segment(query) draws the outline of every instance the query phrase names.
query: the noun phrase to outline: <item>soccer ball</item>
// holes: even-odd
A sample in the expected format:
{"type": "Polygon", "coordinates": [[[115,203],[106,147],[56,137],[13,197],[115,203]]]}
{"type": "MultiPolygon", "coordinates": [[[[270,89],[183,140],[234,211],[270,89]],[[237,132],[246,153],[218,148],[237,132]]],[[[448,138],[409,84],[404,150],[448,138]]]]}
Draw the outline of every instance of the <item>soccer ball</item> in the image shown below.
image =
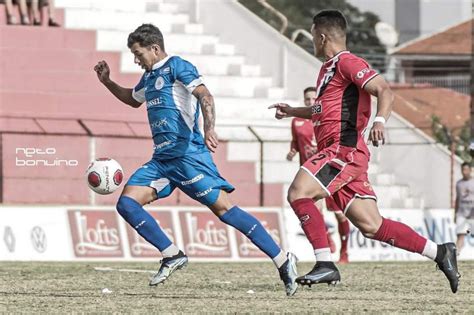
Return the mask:
{"type": "Polygon", "coordinates": [[[95,192],[102,195],[106,195],[112,193],[119,187],[123,180],[123,173],[122,168],[118,162],[113,159],[107,158],[100,158],[93,161],[89,166],[86,172],[87,180],[89,188],[95,192]]]}

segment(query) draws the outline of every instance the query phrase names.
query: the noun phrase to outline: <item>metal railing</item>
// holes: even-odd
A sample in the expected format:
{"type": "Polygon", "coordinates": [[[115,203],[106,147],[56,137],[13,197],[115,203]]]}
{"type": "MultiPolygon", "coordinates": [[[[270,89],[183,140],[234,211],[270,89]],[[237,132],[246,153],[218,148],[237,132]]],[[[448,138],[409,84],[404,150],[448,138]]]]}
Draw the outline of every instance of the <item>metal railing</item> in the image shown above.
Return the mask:
{"type": "MultiPolygon", "coordinates": [[[[288,150],[291,139],[291,134],[288,126],[268,125],[229,124],[229,125],[217,125],[219,134],[227,128],[233,129],[234,133],[237,137],[220,137],[222,141],[228,143],[258,143],[259,147],[259,151],[258,156],[255,156],[256,160],[252,159],[255,163],[259,163],[259,194],[258,198],[260,207],[265,205],[266,175],[266,166],[267,162],[272,160],[271,155],[269,161],[269,150],[265,151],[265,146],[272,144],[288,144],[288,150]],[[247,133],[247,137],[239,137],[242,133],[247,133]]],[[[36,131],[27,132],[19,130],[0,130],[0,139],[3,134],[25,134],[42,136],[47,135],[67,136],[71,138],[71,142],[75,138],[84,136],[92,138],[102,137],[107,138],[146,139],[150,139],[150,148],[151,146],[151,135],[137,134],[130,128],[130,134],[126,135],[124,134],[118,135],[98,133],[88,125],[88,122],[118,123],[122,123],[126,126],[130,126],[130,122],[124,121],[119,121],[68,119],[63,119],[57,118],[58,124],[62,121],[74,121],[83,128],[84,133],[72,132],[50,132],[46,129],[40,128],[36,131]]],[[[411,141],[405,141],[390,137],[390,131],[396,132],[399,130],[415,130],[419,131],[420,128],[405,126],[403,127],[387,127],[387,146],[438,146],[438,143],[429,138],[425,138],[425,140],[411,141]]],[[[452,164],[450,169],[451,175],[451,183],[454,177],[453,174],[454,156],[453,151],[451,151],[452,164]]],[[[41,118],[22,118],[35,121],[40,125],[41,118]]],[[[133,124],[139,124],[148,125],[146,122],[133,122],[133,124]]],[[[2,200],[2,191],[0,188],[0,203],[2,200]]],[[[0,175],[2,172],[2,164],[0,160],[0,175]]],[[[420,129],[431,128],[427,126],[420,129]]],[[[1,115],[0,118],[8,118],[1,115]]],[[[20,117],[8,117],[18,119],[20,117]]],[[[1,151],[1,141],[0,143],[0,153],[1,151]]],[[[453,196],[453,191],[450,195],[453,196]]]]}
{"type": "Polygon", "coordinates": [[[279,31],[282,35],[285,32],[288,27],[288,20],[286,16],[282,13],[269,4],[266,0],[257,0],[257,2],[261,4],[261,5],[272,13],[280,19],[282,24],[279,31]]]}
{"type": "Polygon", "coordinates": [[[304,29],[298,29],[294,31],[291,36],[291,41],[294,42],[295,42],[299,35],[303,35],[304,37],[308,39],[312,42],[313,41],[313,37],[311,33],[304,29]]]}

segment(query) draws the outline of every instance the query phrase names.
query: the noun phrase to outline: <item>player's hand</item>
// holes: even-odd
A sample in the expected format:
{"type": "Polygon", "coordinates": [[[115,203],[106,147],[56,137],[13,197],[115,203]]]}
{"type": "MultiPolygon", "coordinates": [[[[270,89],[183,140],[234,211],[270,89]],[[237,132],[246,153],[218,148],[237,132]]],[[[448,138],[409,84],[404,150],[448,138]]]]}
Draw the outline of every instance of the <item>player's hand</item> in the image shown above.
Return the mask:
{"type": "Polygon", "coordinates": [[[215,149],[216,150],[219,143],[217,133],[212,129],[205,132],[205,143],[208,149],[213,153],[215,153],[215,149]]]}
{"type": "Polygon", "coordinates": [[[288,153],[286,158],[288,161],[292,161],[297,152],[295,149],[291,149],[289,153],[288,153]]]}
{"type": "Polygon", "coordinates": [[[277,103],[268,107],[268,109],[276,108],[275,118],[277,119],[281,119],[289,117],[288,112],[288,110],[292,107],[287,104],[283,103],[277,103]]]}
{"type": "Polygon", "coordinates": [[[385,144],[385,128],[383,123],[379,122],[375,122],[372,127],[370,131],[368,140],[376,147],[378,147],[380,143],[381,145],[385,144]]]}
{"type": "Polygon", "coordinates": [[[100,82],[104,83],[109,80],[110,80],[110,69],[106,61],[102,60],[101,62],[100,60],[94,68],[94,72],[95,71],[100,82]]]}

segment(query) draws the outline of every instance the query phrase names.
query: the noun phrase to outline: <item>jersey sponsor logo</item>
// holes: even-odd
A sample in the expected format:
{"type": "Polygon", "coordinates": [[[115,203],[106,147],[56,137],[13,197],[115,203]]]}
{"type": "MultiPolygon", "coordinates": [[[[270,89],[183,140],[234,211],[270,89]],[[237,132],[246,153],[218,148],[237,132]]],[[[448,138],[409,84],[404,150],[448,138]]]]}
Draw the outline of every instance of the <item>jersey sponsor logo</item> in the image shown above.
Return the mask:
{"type": "Polygon", "coordinates": [[[213,190],[212,187],[209,188],[203,191],[196,193],[195,194],[197,198],[198,196],[198,198],[206,196],[208,194],[213,190]]]}
{"type": "Polygon", "coordinates": [[[321,101],[316,101],[315,105],[313,105],[311,109],[312,109],[312,114],[321,114],[323,111],[323,106],[321,101]]]}
{"type": "Polygon", "coordinates": [[[149,101],[147,101],[147,108],[148,108],[159,105],[162,103],[161,98],[156,98],[154,99],[153,99],[149,101]]]}
{"type": "Polygon", "coordinates": [[[362,79],[366,74],[370,72],[370,69],[368,68],[366,68],[361,70],[356,74],[356,78],[358,79],[362,79]]]}
{"type": "Polygon", "coordinates": [[[189,185],[199,181],[204,178],[204,175],[202,174],[200,174],[191,179],[186,181],[182,181],[181,184],[183,186],[189,185]]]}
{"type": "Polygon", "coordinates": [[[154,150],[158,150],[162,148],[171,144],[172,143],[169,139],[168,141],[163,142],[159,144],[155,144],[154,146],[154,150]]]}
{"type": "Polygon", "coordinates": [[[156,79],[155,84],[155,89],[157,90],[161,90],[163,87],[165,83],[164,78],[160,76],[156,79]]]}
{"type": "Polygon", "coordinates": [[[168,123],[166,118],[164,118],[158,121],[156,121],[150,124],[150,126],[152,130],[160,128],[167,125],[168,123]]]}
{"type": "Polygon", "coordinates": [[[167,67],[162,69],[158,72],[161,74],[166,74],[170,73],[171,70],[170,67],[167,67]]]}
{"type": "Polygon", "coordinates": [[[370,190],[371,191],[373,191],[373,189],[370,183],[366,181],[364,181],[363,184],[363,186],[370,190]]]}

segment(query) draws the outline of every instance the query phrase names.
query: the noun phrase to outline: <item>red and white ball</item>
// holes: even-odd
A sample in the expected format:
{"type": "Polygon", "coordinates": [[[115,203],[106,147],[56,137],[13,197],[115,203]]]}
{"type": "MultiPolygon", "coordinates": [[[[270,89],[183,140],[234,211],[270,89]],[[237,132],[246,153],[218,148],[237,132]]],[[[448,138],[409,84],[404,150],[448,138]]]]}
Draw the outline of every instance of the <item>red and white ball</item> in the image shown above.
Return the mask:
{"type": "Polygon", "coordinates": [[[119,163],[115,160],[110,158],[100,158],[93,161],[89,166],[86,172],[87,180],[89,188],[98,194],[105,195],[113,193],[121,184],[123,180],[123,172],[122,168],[119,163]]]}

